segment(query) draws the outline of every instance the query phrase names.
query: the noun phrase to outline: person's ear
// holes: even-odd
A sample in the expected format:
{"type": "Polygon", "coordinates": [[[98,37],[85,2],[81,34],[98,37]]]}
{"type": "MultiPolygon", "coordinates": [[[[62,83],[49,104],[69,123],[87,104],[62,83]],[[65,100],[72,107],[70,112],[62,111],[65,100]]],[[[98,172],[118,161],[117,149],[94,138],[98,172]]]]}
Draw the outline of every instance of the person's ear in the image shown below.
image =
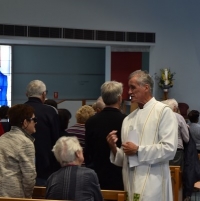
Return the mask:
{"type": "Polygon", "coordinates": [[[143,85],[145,91],[150,91],[150,86],[148,84],[144,84],[146,85],[143,85]]]}
{"type": "Polygon", "coordinates": [[[122,95],[119,95],[118,98],[119,103],[121,104],[122,102],[122,95]]]}
{"type": "Polygon", "coordinates": [[[22,128],[26,128],[28,126],[28,122],[25,118],[24,121],[22,123],[22,128]]]}
{"type": "Polygon", "coordinates": [[[46,93],[44,91],[41,95],[41,99],[43,103],[45,102],[46,98],[46,93]]]}
{"type": "Polygon", "coordinates": [[[102,110],[100,108],[96,108],[96,113],[98,113],[102,110]]]}
{"type": "Polygon", "coordinates": [[[81,154],[81,151],[76,151],[75,154],[77,158],[80,158],[81,154]]]}

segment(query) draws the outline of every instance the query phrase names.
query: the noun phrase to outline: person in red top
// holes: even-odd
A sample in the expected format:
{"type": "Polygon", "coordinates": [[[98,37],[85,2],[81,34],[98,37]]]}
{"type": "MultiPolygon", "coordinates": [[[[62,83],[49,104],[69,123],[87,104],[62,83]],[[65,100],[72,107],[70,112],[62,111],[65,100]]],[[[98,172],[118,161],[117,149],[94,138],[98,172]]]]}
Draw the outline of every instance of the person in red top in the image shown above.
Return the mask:
{"type": "Polygon", "coordinates": [[[8,120],[8,115],[7,115],[9,108],[9,106],[4,105],[0,107],[0,136],[9,131],[10,131],[11,126],[10,125],[9,121],[8,120]]]}

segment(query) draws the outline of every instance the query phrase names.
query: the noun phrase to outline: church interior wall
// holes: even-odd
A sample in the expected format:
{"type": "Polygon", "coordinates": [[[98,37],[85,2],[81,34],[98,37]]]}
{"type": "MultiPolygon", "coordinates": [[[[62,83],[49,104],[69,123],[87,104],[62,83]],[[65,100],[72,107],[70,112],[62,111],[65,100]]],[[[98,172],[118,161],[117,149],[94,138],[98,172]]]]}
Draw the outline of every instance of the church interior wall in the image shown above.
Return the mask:
{"type": "MultiPolygon", "coordinates": [[[[191,2],[179,0],[173,1],[161,1],[157,0],[151,1],[145,1],[127,0],[126,2],[119,0],[105,1],[107,0],[97,1],[88,0],[82,1],[77,1],[37,0],[33,1],[21,0],[1,0],[0,5],[0,24],[9,24],[28,25],[43,26],[62,27],[86,29],[91,29],[121,31],[156,32],[156,42],[154,46],[150,47],[149,58],[149,71],[152,76],[160,71],[161,68],[169,68],[176,73],[173,87],[169,91],[169,97],[174,98],[179,102],[185,102],[189,104],[190,108],[200,110],[200,105],[198,102],[200,95],[198,88],[200,81],[199,77],[200,73],[200,40],[199,42],[200,29],[199,25],[200,19],[199,11],[200,1],[191,2]]],[[[155,83],[154,94],[158,100],[162,99],[162,91],[155,83]]]]}

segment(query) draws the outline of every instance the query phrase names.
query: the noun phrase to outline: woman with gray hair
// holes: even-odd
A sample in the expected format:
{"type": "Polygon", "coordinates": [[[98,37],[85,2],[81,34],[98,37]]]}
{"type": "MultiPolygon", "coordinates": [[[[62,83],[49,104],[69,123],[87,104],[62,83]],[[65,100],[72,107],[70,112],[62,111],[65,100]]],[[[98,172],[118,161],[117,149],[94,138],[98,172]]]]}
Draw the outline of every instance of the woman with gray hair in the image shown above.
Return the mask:
{"type": "Polygon", "coordinates": [[[102,99],[105,104],[105,106],[102,111],[93,116],[89,118],[85,125],[86,130],[85,139],[85,159],[86,167],[89,167],[95,170],[99,179],[100,184],[102,189],[119,190],[123,190],[122,169],[121,167],[114,165],[110,162],[110,149],[108,143],[107,145],[106,137],[111,130],[116,130],[118,139],[117,145],[120,146],[121,144],[121,129],[122,123],[126,115],[120,111],[120,107],[122,102],[123,84],[119,82],[113,81],[108,81],[103,83],[101,87],[101,93],[102,99]]]}
{"type": "Polygon", "coordinates": [[[91,201],[97,201],[95,200],[101,201],[103,200],[101,192],[100,187],[96,173],[92,170],[88,168],[80,167],[84,160],[82,149],[77,138],[75,137],[60,137],[57,141],[52,151],[53,151],[56,158],[61,165],[61,169],[54,173],[48,178],[47,182],[46,199],[67,200],[85,201],[83,200],[91,201]]]}
{"type": "MultiPolygon", "coordinates": [[[[117,103],[115,102],[118,102],[120,96],[121,100],[123,98],[121,97],[123,92],[123,84],[119,82],[115,81],[108,81],[104,83],[101,87],[101,94],[103,101],[105,104],[106,105],[112,105],[117,103]]],[[[120,99],[120,103],[121,105],[121,101],[120,99]]]]}
{"type": "Polygon", "coordinates": [[[169,165],[176,166],[181,166],[181,168],[183,168],[184,162],[184,142],[187,143],[188,143],[189,139],[189,134],[188,127],[185,120],[182,115],[178,114],[178,102],[174,99],[168,99],[161,102],[169,106],[174,113],[176,117],[178,125],[178,144],[176,153],[174,159],[169,161],[169,165]]]}

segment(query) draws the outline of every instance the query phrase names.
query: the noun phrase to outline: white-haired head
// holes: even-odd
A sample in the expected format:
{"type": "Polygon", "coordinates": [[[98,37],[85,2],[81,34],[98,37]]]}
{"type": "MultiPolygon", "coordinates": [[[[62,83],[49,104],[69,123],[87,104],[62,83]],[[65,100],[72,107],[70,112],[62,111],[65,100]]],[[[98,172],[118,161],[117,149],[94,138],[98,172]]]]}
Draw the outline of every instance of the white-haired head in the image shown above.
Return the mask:
{"type": "Polygon", "coordinates": [[[161,102],[169,106],[172,110],[172,111],[177,112],[178,112],[178,102],[174,99],[168,99],[161,102]]]}
{"type": "Polygon", "coordinates": [[[149,91],[152,96],[153,92],[154,82],[153,80],[149,73],[147,71],[137,70],[133,72],[129,75],[129,81],[132,77],[136,77],[137,78],[137,82],[138,84],[143,86],[147,84],[148,86],[149,84],[149,90],[151,91],[149,91]]]}
{"type": "Polygon", "coordinates": [[[76,164],[81,165],[84,159],[82,153],[82,148],[77,138],[78,137],[68,137],[62,136],[64,137],[59,138],[54,146],[52,150],[57,160],[61,165],[62,167],[67,165],[70,164],[76,164]]]}
{"type": "Polygon", "coordinates": [[[27,86],[26,90],[26,94],[28,98],[31,97],[37,97],[41,99],[42,99],[43,103],[45,101],[46,97],[47,89],[46,91],[46,86],[42,81],[38,80],[34,80],[30,82],[27,86]]]}
{"type": "Polygon", "coordinates": [[[115,81],[108,81],[104,83],[101,87],[101,94],[103,101],[104,102],[106,106],[112,105],[118,103],[119,99],[119,96],[121,96],[123,92],[123,84],[119,82],[115,81]]]}
{"type": "Polygon", "coordinates": [[[105,103],[103,101],[102,97],[100,96],[97,100],[92,106],[96,113],[97,112],[98,113],[104,109],[105,105],[105,103]]]}

